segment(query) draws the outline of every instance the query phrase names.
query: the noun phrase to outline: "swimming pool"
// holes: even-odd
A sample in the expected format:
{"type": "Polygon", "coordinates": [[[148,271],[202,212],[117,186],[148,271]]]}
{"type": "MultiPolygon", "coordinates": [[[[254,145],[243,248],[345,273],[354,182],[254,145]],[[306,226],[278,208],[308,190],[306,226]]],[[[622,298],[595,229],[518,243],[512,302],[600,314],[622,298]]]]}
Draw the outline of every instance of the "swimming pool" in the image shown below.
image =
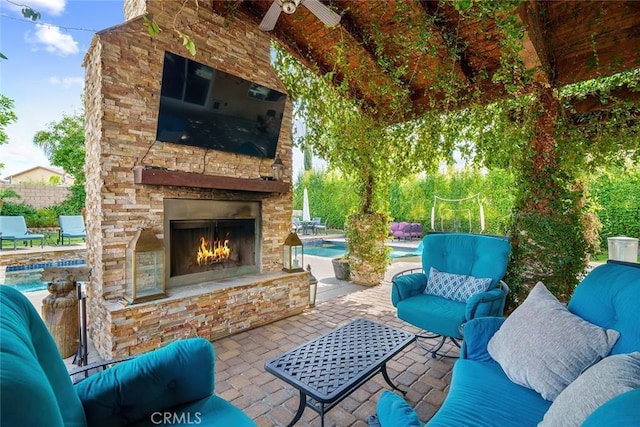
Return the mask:
{"type": "MultiPolygon", "coordinates": [[[[304,244],[304,254],[307,255],[317,256],[327,258],[334,258],[343,256],[346,251],[345,243],[337,242],[318,241],[320,242],[310,242],[304,244]]],[[[407,251],[396,249],[398,248],[391,248],[393,249],[390,255],[391,258],[400,258],[404,257],[417,256],[416,252],[407,250],[407,251]]]]}
{"type": "Polygon", "coordinates": [[[46,262],[25,265],[13,266],[7,266],[3,280],[0,286],[10,286],[22,292],[30,292],[46,290],[48,284],[40,280],[41,275],[45,267],[59,267],[66,266],[85,265],[86,261],[82,259],[70,260],[46,262]]]}

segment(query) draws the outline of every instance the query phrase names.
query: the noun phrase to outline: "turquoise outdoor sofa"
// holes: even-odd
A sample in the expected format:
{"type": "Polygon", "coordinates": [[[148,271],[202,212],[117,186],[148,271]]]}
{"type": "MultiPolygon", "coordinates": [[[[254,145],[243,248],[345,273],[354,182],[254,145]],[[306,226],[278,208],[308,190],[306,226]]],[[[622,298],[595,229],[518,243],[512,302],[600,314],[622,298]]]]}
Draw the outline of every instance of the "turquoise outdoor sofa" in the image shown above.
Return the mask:
{"type": "MultiPolygon", "coordinates": [[[[474,427],[573,426],[640,426],[640,264],[609,261],[591,271],[577,287],[567,307],[559,303],[542,284],[536,285],[527,298],[507,319],[499,317],[482,317],[471,320],[465,326],[461,358],[455,362],[449,391],[442,406],[425,425],[431,427],[470,426],[474,427]]],[[[411,427],[423,425],[408,403],[392,392],[384,391],[377,402],[377,420],[373,417],[369,424],[385,427],[411,427]]]]}
{"type": "Polygon", "coordinates": [[[215,354],[211,343],[201,338],[184,339],[114,366],[73,385],[54,341],[42,320],[25,296],[10,286],[0,286],[0,426],[68,426],[72,427],[95,426],[154,426],[161,425],[184,426],[256,426],[254,422],[239,409],[214,393],[214,372],[215,354]]]}

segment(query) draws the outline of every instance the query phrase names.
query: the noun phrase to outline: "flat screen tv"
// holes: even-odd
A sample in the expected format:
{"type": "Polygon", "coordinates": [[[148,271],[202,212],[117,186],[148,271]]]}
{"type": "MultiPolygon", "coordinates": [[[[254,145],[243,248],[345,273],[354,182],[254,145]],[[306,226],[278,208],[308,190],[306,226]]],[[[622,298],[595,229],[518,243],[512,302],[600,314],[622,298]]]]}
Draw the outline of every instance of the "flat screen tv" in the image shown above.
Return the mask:
{"type": "Polygon", "coordinates": [[[286,94],[169,52],[165,51],[156,139],[160,141],[187,145],[265,158],[275,158],[276,149],[283,117],[286,94]]]}

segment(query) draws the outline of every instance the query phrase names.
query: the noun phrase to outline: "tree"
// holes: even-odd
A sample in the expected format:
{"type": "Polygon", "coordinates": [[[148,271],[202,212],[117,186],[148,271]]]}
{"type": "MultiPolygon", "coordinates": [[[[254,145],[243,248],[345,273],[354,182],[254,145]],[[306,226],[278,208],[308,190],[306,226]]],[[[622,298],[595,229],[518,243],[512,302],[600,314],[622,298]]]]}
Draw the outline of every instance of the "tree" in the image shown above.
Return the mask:
{"type": "MultiPolygon", "coordinates": [[[[4,95],[0,94],[0,145],[8,143],[8,137],[5,131],[5,129],[8,125],[17,121],[17,117],[13,110],[14,108],[14,101],[4,95]]],[[[4,167],[4,163],[0,163],[0,170],[4,167]]]]}
{"type": "Polygon", "coordinates": [[[57,122],[52,122],[47,125],[47,129],[36,133],[33,140],[34,144],[42,149],[52,165],[61,167],[68,173],[74,177],[76,184],[83,184],[85,180],[84,170],[85,158],[85,150],[84,117],[83,113],[77,113],[73,115],[63,115],[63,118],[57,122]]]}

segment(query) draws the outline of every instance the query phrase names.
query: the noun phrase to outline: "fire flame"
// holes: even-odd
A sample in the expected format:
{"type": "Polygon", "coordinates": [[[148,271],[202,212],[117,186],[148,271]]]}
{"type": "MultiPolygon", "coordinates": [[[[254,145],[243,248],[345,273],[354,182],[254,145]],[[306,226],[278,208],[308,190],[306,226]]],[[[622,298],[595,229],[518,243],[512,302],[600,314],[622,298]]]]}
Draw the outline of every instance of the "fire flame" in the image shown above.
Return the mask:
{"type": "Polygon", "coordinates": [[[223,241],[219,240],[215,240],[212,242],[208,242],[204,237],[200,237],[200,245],[197,254],[197,261],[198,265],[208,265],[225,261],[229,258],[231,250],[229,247],[229,239],[223,241]]]}

